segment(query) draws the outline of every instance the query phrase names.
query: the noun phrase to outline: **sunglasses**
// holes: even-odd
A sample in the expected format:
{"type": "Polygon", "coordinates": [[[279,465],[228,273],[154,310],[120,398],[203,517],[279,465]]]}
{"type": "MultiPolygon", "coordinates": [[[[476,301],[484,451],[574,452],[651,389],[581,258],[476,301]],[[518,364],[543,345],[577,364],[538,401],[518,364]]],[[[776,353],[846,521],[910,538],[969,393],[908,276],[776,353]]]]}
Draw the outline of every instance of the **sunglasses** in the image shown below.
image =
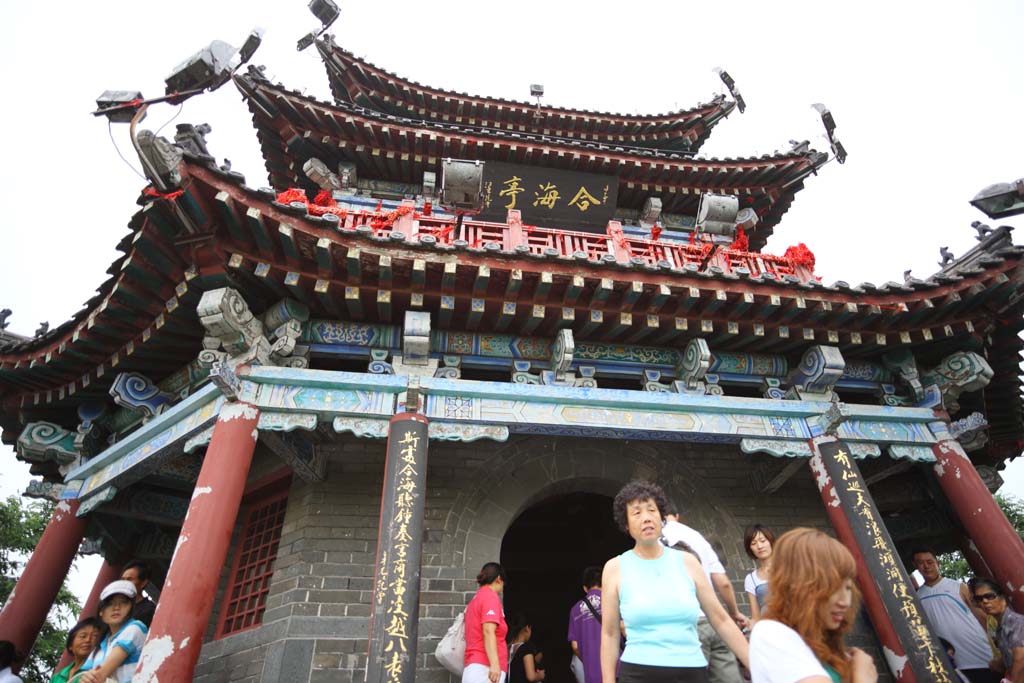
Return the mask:
{"type": "Polygon", "coordinates": [[[974,595],[973,600],[976,604],[980,604],[987,601],[992,601],[999,597],[995,592],[989,592],[987,593],[974,595]]]}

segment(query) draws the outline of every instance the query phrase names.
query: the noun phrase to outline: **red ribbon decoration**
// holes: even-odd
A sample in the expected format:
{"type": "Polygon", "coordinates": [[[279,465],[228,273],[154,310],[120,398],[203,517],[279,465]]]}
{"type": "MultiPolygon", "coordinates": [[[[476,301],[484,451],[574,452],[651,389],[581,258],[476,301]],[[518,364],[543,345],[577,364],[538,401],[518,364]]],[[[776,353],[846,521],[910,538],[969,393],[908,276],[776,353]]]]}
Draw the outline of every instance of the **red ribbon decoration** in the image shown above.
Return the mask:
{"type": "Polygon", "coordinates": [[[167,193],[162,193],[151,186],[148,186],[142,190],[144,195],[162,199],[171,200],[176,199],[184,194],[184,190],[178,190],[167,193]]]}

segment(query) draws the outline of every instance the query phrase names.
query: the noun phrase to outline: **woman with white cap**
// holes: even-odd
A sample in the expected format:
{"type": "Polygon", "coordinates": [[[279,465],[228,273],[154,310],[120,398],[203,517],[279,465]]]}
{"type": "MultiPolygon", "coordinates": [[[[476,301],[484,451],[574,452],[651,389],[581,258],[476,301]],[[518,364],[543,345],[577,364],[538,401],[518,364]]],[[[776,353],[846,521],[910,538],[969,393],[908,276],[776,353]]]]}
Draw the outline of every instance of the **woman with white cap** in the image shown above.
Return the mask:
{"type": "Polygon", "coordinates": [[[105,587],[100,595],[99,616],[108,629],[107,634],[85,662],[81,677],[75,679],[75,683],[107,683],[111,678],[118,683],[130,683],[141,655],[141,651],[147,634],[147,627],[142,623],[131,618],[137,590],[131,582],[124,580],[117,580],[105,587]]]}

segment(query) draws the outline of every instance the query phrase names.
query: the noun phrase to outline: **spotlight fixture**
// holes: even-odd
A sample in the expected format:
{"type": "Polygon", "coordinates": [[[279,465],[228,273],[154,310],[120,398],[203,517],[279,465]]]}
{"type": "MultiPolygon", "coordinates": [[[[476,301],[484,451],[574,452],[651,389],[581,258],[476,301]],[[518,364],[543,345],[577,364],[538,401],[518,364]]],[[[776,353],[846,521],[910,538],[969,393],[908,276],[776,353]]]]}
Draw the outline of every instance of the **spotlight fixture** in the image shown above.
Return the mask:
{"type": "Polygon", "coordinates": [[[700,196],[695,225],[696,231],[719,235],[732,236],[736,233],[737,216],[739,212],[739,202],[738,197],[731,195],[724,195],[704,193],[700,196]]]}
{"type": "Polygon", "coordinates": [[[337,20],[340,15],[340,8],[331,0],[311,0],[308,6],[310,11],[321,23],[321,28],[317,31],[313,31],[300,38],[297,44],[297,50],[302,51],[309,47],[337,20]]]}
{"type": "Polygon", "coordinates": [[[970,204],[984,213],[990,218],[1006,218],[1018,215],[1024,214],[1024,177],[1013,182],[993,184],[983,189],[971,200],[970,204]]]}
{"type": "Polygon", "coordinates": [[[92,113],[96,116],[105,116],[112,122],[130,122],[141,112],[136,124],[144,116],[147,105],[163,102],[178,104],[192,96],[205,91],[212,91],[227,82],[238,68],[249,61],[262,42],[263,29],[253,28],[239,50],[224,41],[216,40],[177,66],[165,80],[165,96],[143,100],[141,93],[134,91],[106,91],[96,100],[97,110],[92,113]]]}
{"type": "Polygon", "coordinates": [[[336,21],[340,14],[340,8],[331,0],[312,0],[307,7],[321,23],[324,29],[328,28],[336,21]]]}
{"type": "Polygon", "coordinates": [[[835,158],[840,164],[844,163],[847,157],[847,153],[844,147],[835,134],[836,124],[830,110],[823,104],[818,103],[810,105],[820,114],[826,132],[826,136],[835,158]]]}
{"type": "Polygon", "coordinates": [[[716,67],[712,70],[717,73],[729,91],[736,103],[738,109],[741,114],[745,112],[746,106],[745,101],[737,88],[734,79],[725,70],[720,67],[716,67]]]}
{"type": "Polygon", "coordinates": [[[483,181],[484,163],[480,161],[446,159],[442,160],[441,201],[446,207],[451,207],[459,211],[477,212],[483,209],[483,181]]]}
{"type": "Polygon", "coordinates": [[[144,98],[140,91],[113,91],[109,90],[103,92],[96,100],[96,106],[99,111],[109,110],[108,118],[113,122],[129,123],[143,104],[144,98]]]}

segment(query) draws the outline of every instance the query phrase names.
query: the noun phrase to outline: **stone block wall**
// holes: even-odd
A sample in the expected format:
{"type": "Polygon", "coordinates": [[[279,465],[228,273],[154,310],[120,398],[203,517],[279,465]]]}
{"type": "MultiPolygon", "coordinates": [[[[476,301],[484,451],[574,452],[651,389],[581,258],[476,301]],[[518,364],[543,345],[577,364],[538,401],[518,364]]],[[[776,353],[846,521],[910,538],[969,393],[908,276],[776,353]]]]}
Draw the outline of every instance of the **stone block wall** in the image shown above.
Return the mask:
{"type": "MultiPolygon", "coordinates": [[[[417,683],[449,683],[450,676],[433,659],[434,646],[478,588],[474,578],[482,563],[500,558],[502,536],[518,515],[535,503],[554,495],[580,490],[613,496],[625,481],[641,477],[659,482],[680,506],[688,523],[705,532],[725,563],[739,599],[748,613],[742,579],[753,566],[743,550],[743,529],[756,521],[780,531],[796,526],[812,526],[828,531],[830,526],[808,469],[801,469],[774,494],[757,494],[751,482],[751,469],[762,458],[771,469],[783,466],[768,456],[746,456],[734,445],[661,443],[523,436],[504,444],[432,442],[430,446],[421,581],[417,683]]],[[[316,484],[293,479],[263,626],[205,643],[195,680],[204,683],[295,681],[355,683],[364,676],[385,443],[339,436],[330,446],[328,480],[316,484]]],[[[863,629],[853,642],[877,653],[877,642],[863,629]]]]}

